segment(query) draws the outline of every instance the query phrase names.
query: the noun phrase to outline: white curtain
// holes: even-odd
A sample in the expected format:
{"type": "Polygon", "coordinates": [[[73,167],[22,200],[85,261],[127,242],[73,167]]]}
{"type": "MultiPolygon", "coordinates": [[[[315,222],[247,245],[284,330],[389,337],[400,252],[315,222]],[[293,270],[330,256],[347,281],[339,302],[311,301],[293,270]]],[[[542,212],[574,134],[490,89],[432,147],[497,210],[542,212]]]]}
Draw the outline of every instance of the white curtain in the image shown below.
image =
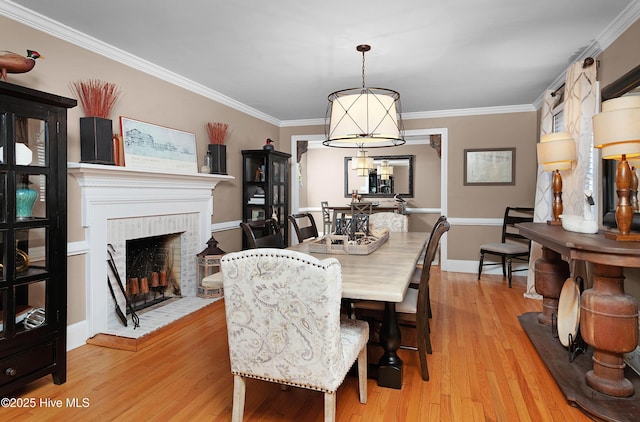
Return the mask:
{"type": "MultiPolygon", "coordinates": [[[[551,174],[544,171],[542,166],[538,164],[536,190],[534,208],[534,222],[545,222],[552,218],[552,201],[553,199],[551,174]]],[[[553,91],[548,90],[544,93],[541,110],[541,119],[540,136],[553,132],[553,107],[557,99],[551,95],[553,91]]],[[[542,299],[542,296],[537,293],[535,289],[535,282],[534,263],[542,254],[542,248],[540,244],[532,241],[527,280],[527,287],[524,296],[533,299],[542,299]]]]}
{"type": "MultiPolygon", "coordinates": [[[[584,216],[584,206],[585,200],[584,193],[592,152],[592,118],[596,111],[597,97],[596,66],[592,65],[584,69],[581,61],[571,65],[567,71],[566,76],[564,98],[564,131],[570,132],[576,143],[577,159],[571,171],[562,172],[563,184],[563,213],[584,216]]],[[[552,218],[552,200],[551,175],[543,170],[539,164],[536,189],[534,222],[543,222],[552,218]]],[[[553,132],[553,99],[550,91],[545,91],[541,113],[541,125],[540,136],[553,132]]],[[[534,266],[535,260],[541,256],[541,246],[533,241],[525,297],[538,299],[542,297],[535,291],[534,266]]],[[[597,205],[593,208],[598,209],[597,205]]]]}
{"type": "Polygon", "coordinates": [[[583,215],[585,200],[584,193],[588,172],[588,168],[591,158],[593,141],[592,118],[596,111],[597,90],[596,75],[596,66],[592,65],[586,68],[582,68],[582,63],[574,63],[567,71],[567,76],[565,85],[564,130],[570,132],[576,143],[577,160],[572,170],[567,176],[563,175],[563,200],[564,214],[583,215]]]}

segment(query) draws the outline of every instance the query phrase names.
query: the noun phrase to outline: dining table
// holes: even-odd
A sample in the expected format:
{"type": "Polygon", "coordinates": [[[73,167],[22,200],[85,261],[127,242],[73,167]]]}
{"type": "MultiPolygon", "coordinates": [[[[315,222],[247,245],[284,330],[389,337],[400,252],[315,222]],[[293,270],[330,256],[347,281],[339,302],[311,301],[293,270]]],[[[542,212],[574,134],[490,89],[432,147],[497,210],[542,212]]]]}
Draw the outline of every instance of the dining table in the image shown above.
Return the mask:
{"type": "Polygon", "coordinates": [[[389,238],[378,249],[367,255],[354,254],[309,252],[309,242],[300,243],[287,248],[306,253],[320,259],[335,258],[340,262],[342,270],[342,299],[380,301],[386,304],[380,334],[380,342],[384,350],[377,366],[377,382],[379,386],[398,389],[402,389],[403,371],[403,363],[397,353],[401,343],[401,335],[395,309],[396,304],[403,301],[415,271],[416,265],[429,238],[429,232],[389,232],[389,238]]]}

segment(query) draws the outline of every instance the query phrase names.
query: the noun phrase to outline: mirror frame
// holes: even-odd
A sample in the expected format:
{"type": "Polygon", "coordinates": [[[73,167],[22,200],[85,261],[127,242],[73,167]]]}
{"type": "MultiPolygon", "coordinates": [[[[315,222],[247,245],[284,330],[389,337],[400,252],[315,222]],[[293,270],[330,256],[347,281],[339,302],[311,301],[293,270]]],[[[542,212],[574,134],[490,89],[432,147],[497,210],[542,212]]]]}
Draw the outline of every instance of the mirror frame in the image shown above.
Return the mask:
{"type": "MultiPolygon", "coordinates": [[[[414,175],[413,169],[414,161],[414,155],[386,155],[384,156],[371,156],[372,159],[377,160],[394,160],[409,159],[409,180],[408,182],[409,192],[399,192],[398,194],[405,198],[414,198],[414,183],[413,185],[414,175]]],[[[352,157],[344,157],[344,198],[351,198],[351,192],[349,192],[348,181],[349,170],[351,166],[351,161],[352,157]]],[[[396,193],[389,194],[385,193],[375,193],[373,194],[370,193],[366,194],[362,194],[362,197],[377,198],[393,198],[396,193]]]]}
{"type": "MultiPolygon", "coordinates": [[[[602,180],[603,215],[602,224],[608,227],[618,227],[615,218],[615,213],[617,197],[615,185],[617,162],[616,160],[602,160],[603,175],[602,180]]],[[[640,64],[601,90],[601,101],[605,101],[610,99],[619,97],[628,92],[640,86],[640,64]]],[[[635,212],[633,216],[631,230],[640,230],[640,213],[635,212]]]]}

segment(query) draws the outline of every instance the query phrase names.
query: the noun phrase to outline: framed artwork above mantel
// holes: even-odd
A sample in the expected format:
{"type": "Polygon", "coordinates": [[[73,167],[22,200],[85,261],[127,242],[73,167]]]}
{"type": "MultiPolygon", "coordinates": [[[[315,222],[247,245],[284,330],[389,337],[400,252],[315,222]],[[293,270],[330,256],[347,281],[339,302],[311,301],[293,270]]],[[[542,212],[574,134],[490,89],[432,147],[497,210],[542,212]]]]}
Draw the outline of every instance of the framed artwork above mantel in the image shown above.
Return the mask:
{"type": "Polygon", "coordinates": [[[185,173],[194,174],[198,173],[195,134],[120,116],[121,134],[123,138],[125,162],[125,166],[138,169],[159,170],[175,173],[185,173]]]}

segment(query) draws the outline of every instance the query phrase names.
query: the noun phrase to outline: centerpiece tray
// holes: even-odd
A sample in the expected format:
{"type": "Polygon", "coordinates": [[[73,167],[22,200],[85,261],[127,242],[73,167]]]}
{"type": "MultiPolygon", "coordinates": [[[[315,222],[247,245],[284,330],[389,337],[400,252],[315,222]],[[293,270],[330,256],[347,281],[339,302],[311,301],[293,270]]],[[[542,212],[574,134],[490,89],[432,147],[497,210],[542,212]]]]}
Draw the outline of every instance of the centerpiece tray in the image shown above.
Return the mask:
{"type": "Polygon", "coordinates": [[[382,244],[388,240],[390,232],[386,231],[384,233],[376,236],[372,235],[364,236],[360,237],[355,240],[349,240],[348,235],[343,235],[329,234],[321,238],[308,243],[308,251],[314,253],[340,254],[363,255],[367,255],[378,249],[382,244]]]}

